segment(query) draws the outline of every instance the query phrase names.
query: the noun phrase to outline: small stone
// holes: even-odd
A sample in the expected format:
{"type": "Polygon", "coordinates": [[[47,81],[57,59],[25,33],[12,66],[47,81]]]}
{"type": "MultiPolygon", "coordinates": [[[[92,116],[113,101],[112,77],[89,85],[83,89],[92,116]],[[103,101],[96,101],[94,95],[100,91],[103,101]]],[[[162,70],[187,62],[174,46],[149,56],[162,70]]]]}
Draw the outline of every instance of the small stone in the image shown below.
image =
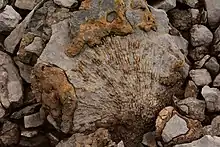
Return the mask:
{"type": "Polygon", "coordinates": [[[176,1],[187,5],[193,8],[194,8],[199,1],[197,0],[178,0],[176,1]]]}
{"type": "Polygon", "coordinates": [[[22,18],[21,18],[20,14],[15,11],[12,6],[6,5],[6,6],[2,11],[1,13],[0,11],[0,32],[5,31],[12,31],[17,25],[22,18]]]}
{"type": "Polygon", "coordinates": [[[204,136],[200,139],[194,141],[190,143],[188,143],[176,145],[173,147],[219,147],[220,145],[220,137],[207,135],[205,136],[204,136]]]}
{"type": "Polygon", "coordinates": [[[28,65],[23,63],[18,60],[16,61],[15,62],[19,69],[21,77],[28,83],[30,83],[30,79],[32,68],[32,66],[28,65]]]}
{"type": "Polygon", "coordinates": [[[213,112],[220,111],[220,91],[216,88],[211,88],[208,86],[204,86],[202,89],[201,93],[204,98],[206,102],[206,106],[208,111],[211,112],[213,112]]]}
{"type": "Polygon", "coordinates": [[[156,8],[158,9],[162,9],[166,11],[166,12],[176,7],[176,0],[164,0],[160,2],[155,5],[152,6],[156,8]]]}
{"type": "Polygon", "coordinates": [[[0,9],[4,8],[8,2],[8,0],[0,0],[0,9]]]}
{"type": "Polygon", "coordinates": [[[38,133],[38,131],[34,130],[33,131],[25,130],[23,131],[21,131],[21,136],[23,136],[29,138],[36,136],[38,133]]]}
{"type": "Polygon", "coordinates": [[[196,99],[197,98],[189,97],[191,98],[182,99],[184,100],[179,100],[176,104],[179,109],[185,113],[186,113],[188,117],[194,119],[202,121],[205,119],[205,111],[206,105],[205,101],[196,99]]]}
{"type": "Polygon", "coordinates": [[[197,98],[198,93],[198,89],[196,85],[193,81],[190,80],[187,84],[184,95],[185,99],[186,98],[190,97],[197,98]]]}
{"type": "Polygon", "coordinates": [[[215,78],[213,82],[213,86],[216,87],[220,87],[220,74],[218,74],[215,78]]]}
{"type": "Polygon", "coordinates": [[[195,62],[195,68],[202,68],[203,66],[210,57],[210,55],[207,55],[203,57],[202,60],[195,62]]]}
{"type": "Polygon", "coordinates": [[[194,25],[190,31],[191,37],[191,43],[194,47],[199,46],[207,45],[205,46],[207,46],[212,42],[213,36],[212,32],[205,26],[203,25],[194,25]]]}
{"type": "Polygon", "coordinates": [[[24,117],[25,115],[29,115],[33,113],[38,109],[36,108],[39,108],[41,104],[37,103],[38,104],[34,104],[26,107],[20,110],[13,113],[12,114],[10,117],[10,118],[15,119],[20,119],[24,117]]]}
{"type": "Polygon", "coordinates": [[[204,46],[199,46],[201,47],[197,47],[192,50],[189,51],[189,56],[195,61],[201,60],[204,56],[208,54],[208,49],[204,46]]]}
{"type": "Polygon", "coordinates": [[[39,1],[40,3],[40,0],[16,0],[15,2],[15,6],[18,8],[22,9],[31,10],[36,6],[39,1]]]}
{"type": "Polygon", "coordinates": [[[120,141],[117,145],[117,147],[125,147],[123,141],[120,141]]]}
{"type": "Polygon", "coordinates": [[[44,48],[43,44],[43,40],[39,37],[35,37],[32,43],[25,47],[24,50],[28,52],[34,53],[38,56],[40,56],[40,55],[42,52],[44,48]]]}
{"type": "Polygon", "coordinates": [[[76,0],[54,0],[54,4],[55,2],[56,4],[64,7],[68,7],[69,8],[73,6],[77,6],[78,5],[78,1],[76,0]]]}
{"type": "Polygon", "coordinates": [[[8,121],[6,121],[3,125],[0,137],[0,139],[4,145],[8,146],[17,144],[19,142],[19,138],[20,134],[18,125],[10,122],[8,121]]]}
{"type": "Polygon", "coordinates": [[[184,31],[188,30],[190,29],[192,25],[191,20],[191,12],[188,10],[172,9],[174,10],[170,10],[168,13],[169,18],[172,25],[179,30],[184,31]]]}
{"type": "Polygon", "coordinates": [[[206,135],[219,136],[220,134],[220,116],[217,116],[212,120],[211,125],[209,125],[203,128],[204,129],[206,129],[206,135]]]}
{"type": "Polygon", "coordinates": [[[197,86],[204,86],[210,84],[212,81],[211,76],[207,70],[208,69],[197,69],[195,70],[191,70],[189,73],[190,76],[197,86]]]}
{"type": "Polygon", "coordinates": [[[208,61],[207,63],[206,61],[205,68],[209,70],[207,71],[209,71],[211,75],[216,76],[218,74],[219,70],[220,67],[216,58],[215,57],[211,57],[208,61]]]}
{"type": "Polygon", "coordinates": [[[192,17],[192,24],[198,24],[200,20],[200,13],[198,9],[190,9],[190,10],[192,17]]]}
{"type": "Polygon", "coordinates": [[[27,115],[29,116],[24,116],[24,124],[25,128],[31,128],[41,126],[44,122],[44,120],[40,117],[40,113],[34,113],[36,114],[27,115]]]}
{"type": "Polygon", "coordinates": [[[156,142],[156,138],[155,140],[156,137],[155,132],[149,132],[143,135],[143,137],[142,144],[146,146],[153,147],[157,147],[156,142]]]}
{"type": "Polygon", "coordinates": [[[189,129],[188,129],[186,121],[178,116],[179,115],[174,115],[166,124],[164,129],[162,133],[162,137],[165,142],[169,142],[170,141],[174,138],[181,135],[186,134],[189,129]]]}
{"type": "Polygon", "coordinates": [[[220,20],[220,1],[218,0],[204,0],[206,7],[206,9],[208,13],[208,20],[209,26],[213,29],[218,27],[220,20]]]}

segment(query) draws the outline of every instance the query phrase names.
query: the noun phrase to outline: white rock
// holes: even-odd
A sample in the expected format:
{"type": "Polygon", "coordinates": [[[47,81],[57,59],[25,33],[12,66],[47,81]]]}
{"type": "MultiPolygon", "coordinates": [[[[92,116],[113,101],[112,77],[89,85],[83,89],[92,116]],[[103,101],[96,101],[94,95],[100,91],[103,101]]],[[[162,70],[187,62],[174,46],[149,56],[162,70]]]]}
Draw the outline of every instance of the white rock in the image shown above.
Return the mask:
{"type": "Polygon", "coordinates": [[[219,16],[220,12],[220,1],[218,0],[204,0],[208,14],[208,22],[211,28],[217,28],[219,24],[220,20],[220,14],[219,16]]]}
{"type": "Polygon", "coordinates": [[[194,70],[191,70],[189,73],[190,76],[197,86],[204,86],[210,84],[212,81],[211,77],[208,71],[206,70],[208,69],[198,69],[194,70]]]}
{"type": "Polygon", "coordinates": [[[70,7],[74,5],[77,5],[78,3],[78,1],[76,0],[54,0],[54,4],[55,3],[58,5],[60,5],[64,7],[70,7]]]}
{"type": "Polygon", "coordinates": [[[209,112],[213,112],[220,111],[220,91],[216,88],[211,88],[208,86],[204,86],[202,89],[201,93],[204,98],[206,102],[206,106],[209,112]]]}
{"type": "Polygon", "coordinates": [[[202,46],[203,45],[207,46],[212,42],[213,36],[212,32],[205,26],[201,25],[194,25],[190,31],[191,37],[191,43],[194,47],[198,46],[202,46]]]}
{"type": "Polygon", "coordinates": [[[6,6],[2,11],[1,13],[0,11],[0,32],[5,31],[10,31],[14,29],[22,18],[21,18],[20,14],[15,11],[12,6],[6,5],[6,6]]]}

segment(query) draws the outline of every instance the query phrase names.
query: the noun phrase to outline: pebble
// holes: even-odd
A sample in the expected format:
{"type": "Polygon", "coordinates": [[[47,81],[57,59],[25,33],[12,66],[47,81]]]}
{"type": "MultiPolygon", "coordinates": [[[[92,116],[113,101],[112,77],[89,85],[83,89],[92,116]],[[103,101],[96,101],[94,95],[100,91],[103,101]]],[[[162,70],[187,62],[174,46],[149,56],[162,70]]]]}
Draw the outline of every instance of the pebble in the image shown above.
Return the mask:
{"type": "Polygon", "coordinates": [[[205,64],[205,68],[208,69],[208,70],[212,76],[216,76],[218,74],[219,70],[220,67],[216,58],[215,57],[211,57],[205,64]]]}
{"type": "Polygon", "coordinates": [[[207,47],[203,46],[199,46],[201,47],[196,47],[193,49],[189,51],[189,56],[195,61],[201,60],[204,56],[208,54],[208,50],[207,47]]]}
{"type": "Polygon", "coordinates": [[[176,0],[165,0],[163,1],[162,1],[158,3],[155,5],[153,5],[155,8],[162,9],[166,11],[166,12],[176,7],[176,0]]]}
{"type": "Polygon", "coordinates": [[[37,130],[28,131],[30,130],[24,130],[22,131],[21,132],[21,136],[27,137],[30,138],[35,136],[39,133],[38,132],[37,130]]]}
{"type": "Polygon", "coordinates": [[[213,81],[212,80],[211,76],[207,70],[208,69],[194,69],[196,70],[191,70],[189,73],[190,76],[197,86],[204,86],[209,84],[213,81]]]}
{"type": "Polygon", "coordinates": [[[218,74],[215,78],[213,82],[213,86],[216,87],[220,87],[220,74],[218,74]]]}
{"type": "Polygon", "coordinates": [[[78,1],[76,0],[54,0],[54,4],[55,2],[56,4],[64,7],[68,7],[69,8],[73,6],[77,6],[78,5],[78,1]]]}
{"type": "Polygon", "coordinates": [[[199,68],[198,69],[203,67],[206,62],[210,57],[210,55],[208,55],[204,56],[200,61],[195,62],[195,68],[199,68]]]}

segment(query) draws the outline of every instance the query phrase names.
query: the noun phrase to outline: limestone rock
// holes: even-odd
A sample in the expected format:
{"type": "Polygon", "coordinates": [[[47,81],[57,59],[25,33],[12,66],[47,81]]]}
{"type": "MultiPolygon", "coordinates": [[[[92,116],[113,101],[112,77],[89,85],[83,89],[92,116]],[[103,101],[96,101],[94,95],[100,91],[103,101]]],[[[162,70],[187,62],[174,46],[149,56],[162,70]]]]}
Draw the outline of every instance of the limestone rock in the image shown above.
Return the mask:
{"type": "Polygon", "coordinates": [[[18,8],[22,9],[31,10],[36,6],[39,1],[40,3],[40,0],[16,0],[15,2],[15,6],[18,8]]]}
{"type": "Polygon", "coordinates": [[[208,46],[212,41],[213,39],[213,35],[211,31],[205,26],[201,25],[194,25],[190,31],[191,37],[191,43],[194,47],[198,46],[202,46],[204,45],[208,46]]]}
{"type": "Polygon", "coordinates": [[[202,89],[202,95],[204,98],[206,102],[206,106],[209,112],[213,112],[220,111],[220,91],[216,88],[211,88],[208,86],[204,86],[202,89]]]}
{"type": "Polygon", "coordinates": [[[72,6],[77,6],[78,5],[78,1],[76,0],[54,0],[54,3],[58,4],[56,5],[61,5],[61,6],[70,8],[72,6]]]}
{"type": "Polygon", "coordinates": [[[206,0],[204,1],[205,3],[208,14],[208,22],[210,27],[213,28],[213,29],[218,27],[220,20],[220,14],[219,16],[220,10],[220,1],[218,0],[206,0]]]}
{"type": "Polygon", "coordinates": [[[175,147],[219,147],[220,145],[220,137],[207,135],[205,136],[204,136],[200,139],[193,141],[194,142],[183,144],[173,146],[175,147]]]}
{"type": "Polygon", "coordinates": [[[162,135],[162,139],[163,139],[166,145],[171,146],[174,144],[178,144],[186,142],[189,142],[199,138],[201,136],[202,132],[202,126],[200,122],[196,120],[190,119],[180,115],[173,107],[169,106],[160,111],[156,121],[156,136],[159,137],[162,135]]]}
{"type": "Polygon", "coordinates": [[[190,11],[192,16],[191,20],[192,18],[192,24],[194,25],[200,23],[201,17],[200,13],[198,9],[190,9],[190,11]]]}
{"type": "Polygon", "coordinates": [[[189,73],[190,76],[197,86],[204,86],[210,84],[212,81],[211,76],[207,70],[208,69],[194,69],[196,70],[191,70],[189,73]]]}
{"type": "Polygon", "coordinates": [[[20,14],[15,11],[12,6],[6,5],[6,6],[0,13],[0,32],[5,31],[12,31],[17,25],[22,18],[21,18],[20,14]]]}
{"type": "Polygon", "coordinates": [[[23,95],[23,91],[22,82],[18,72],[11,59],[6,53],[2,52],[0,52],[0,83],[1,87],[0,92],[0,96],[1,100],[0,100],[2,104],[5,108],[9,108],[9,107],[12,103],[16,103],[18,104],[22,103],[23,95]]]}
{"type": "MultiPolygon", "coordinates": [[[[144,133],[143,127],[150,123],[155,116],[155,112],[157,112],[168,103],[170,103],[173,94],[178,91],[183,79],[188,75],[188,66],[185,61],[185,57],[181,52],[179,46],[175,42],[173,36],[159,30],[152,30],[154,25],[152,22],[153,19],[149,11],[145,2],[141,0],[131,5],[126,5],[131,1],[124,1],[127,8],[125,15],[130,17],[120,16],[123,21],[112,33],[116,36],[106,37],[108,33],[98,34],[104,30],[110,31],[113,27],[111,21],[116,23],[115,14],[107,15],[106,11],[110,8],[115,11],[113,0],[103,0],[100,9],[96,9],[97,2],[92,0],[89,6],[92,8],[85,9],[75,12],[72,19],[62,21],[57,24],[52,25],[52,35],[40,57],[33,73],[33,79],[32,86],[37,96],[42,99],[48,100],[48,105],[51,105],[50,99],[65,99],[66,97],[61,87],[66,84],[70,85],[75,88],[75,92],[69,95],[70,99],[77,100],[77,108],[67,112],[74,114],[72,132],[80,132],[82,133],[102,127],[109,128],[113,127],[113,130],[117,130],[114,136],[118,136],[124,143],[126,147],[136,146],[140,141],[144,133]],[[102,16],[107,16],[108,25],[95,29],[99,33],[93,36],[95,32],[92,28],[88,33],[93,33],[83,40],[83,47],[79,46],[77,38],[82,41],[85,32],[82,29],[82,34],[78,37],[79,29],[89,26],[79,25],[85,23],[83,15],[88,15],[88,20],[95,19],[93,23],[98,23],[100,18],[99,14],[102,16]],[[70,32],[73,37],[73,45],[70,51],[76,51],[65,54],[66,45],[71,43],[70,32]],[[142,15],[150,16],[149,21],[142,23],[142,15]],[[59,85],[57,79],[62,79],[64,84],[59,85]],[[129,129],[124,130],[124,126],[128,127],[129,129]],[[54,74],[56,70],[60,74],[54,74]],[[101,9],[102,13],[96,11],[101,9]],[[99,42],[101,37],[103,42],[99,42]],[[38,65],[43,63],[43,67],[38,65]],[[55,85],[52,89],[50,85],[55,85]],[[108,8],[105,7],[108,2],[108,8]],[[121,28],[124,26],[125,30],[121,28]]],[[[62,122],[61,117],[53,117],[55,121],[59,118],[57,122],[59,128],[61,128],[59,122],[62,122]]],[[[58,101],[51,109],[61,105],[62,101],[58,101]]],[[[59,113],[65,107],[59,107],[59,113]]],[[[70,105],[73,109],[74,102],[70,105]]],[[[160,21],[156,20],[154,21],[160,23],[160,21]]]]}

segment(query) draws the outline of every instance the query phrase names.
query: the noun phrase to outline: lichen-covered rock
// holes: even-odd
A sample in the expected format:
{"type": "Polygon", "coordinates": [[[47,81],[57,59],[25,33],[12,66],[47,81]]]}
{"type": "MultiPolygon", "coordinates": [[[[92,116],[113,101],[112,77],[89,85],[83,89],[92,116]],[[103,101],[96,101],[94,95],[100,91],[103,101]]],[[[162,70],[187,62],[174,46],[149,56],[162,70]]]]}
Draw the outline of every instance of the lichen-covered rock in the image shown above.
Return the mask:
{"type": "MultiPolygon", "coordinates": [[[[59,92],[62,88],[62,82],[57,80],[63,78],[58,78],[47,71],[54,70],[58,67],[63,70],[63,75],[67,76],[68,80],[75,88],[75,93],[77,97],[77,108],[68,111],[74,113],[72,131],[81,133],[94,131],[98,128],[103,127],[108,128],[113,130],[112,136],[124,141],[126,147],[131,147],[137,145],[145,132],[143,128],[152,121],[158,111],[171,101],[173,94],[178,91],[183,79],[188,75],[188,66],[185,62],[185,56],[181,53],[179,45],[175,44],[175,38],[164,31],[166,29],[150,30],[154,26],[151,14],[146,6],[146,2],[141,0],[135,5],[128,5],[126,0],[127,11],[116,15],[120,15],[115,19],[115,12],[107,17],[102,18],[107,25],[96,26],[95,24],[99,22],[100,17],[96,16],[97,10],[91,8],[94,12],[83,9],[75,13],[72,19],[62,21],[56,24],[52,25],[52,35],[37,63],[48,63],[55,66],[48,67],[43,64],[43,70],[36,65],[33,75],[33,79],[38,79],[35,77],[40,77],[40,79],[48,79],[48,81],[40,80],[34,80],[31,85],[38,85],[32,89],[36,91],[36,96],[42,99],[48,99],[48,104],[52,103],[49,98],[58,95],[57,99],[62,99],[62,94],[54,94],[55,91],[59,92]],[[88,15],[88,20],[94,18],[88,25],[93,22],[92,29],[81,36],[75,34],[79,34],[79,28],[84,28],[85,24],[80,25],[84,20],[84,15],[88,15]],[[73,48],[68,48],[71,52],[77,49],[73,54],[65,53],[66,45],[71,43],[70,33],[73,34],[73,48]],[[78,41],[85,35],[92,38],[85,38],[81,40],[84,46],[76,46],[78,41]],[[110,28],[115,36],[106,37],[110,28]],[[112,25],[118,21],[121,22],[116,28],[112,25]],[[145,19],[149,15],[149,22],[142,23],[145,19]],[[127,28],[131,28],[130,34],[127,34],[127,28]],[[51,86],[42,86],[48,84],[51,86]],[[42,89],[38,92],[36,89],[42,89]],[[123,17],[125,15],[130,17],[123,17]]],[[[106,9],[116,9],[112,5],[113,1],[102,0],[100,14],[106,16],[106,9]]],[[[59,120],[55,115],[51,115],[54,120],[59,120]]],[[[91,1],[90,7],[97,1],[91,1]]],[[[60,112],[64,107],[58,107],[60,112]]],[[[58,126],[59,128],[59,121],[57,121],[58,126]]],[[[168,26],[167,23],[164,27],[168,26]]],[[[154,21],[160,23],[160,21],[154,21]]]]}
{"type": "Polygon", "coordinates": [[[165,144],[171,146],[175,144],[181,144],[179,143],[189,142],[199,138],[202,134],[202,127],[201,123],[197,120],[190,119],[180,115],[174,108],[170,106],[171,107],[167,107],[160,111],[156,121],[156,134],[157,138],[161,138],[161,135],[165,144]]]}
{"type": "Polygon", "coordinates": [[[72,147],[73,145],[79,147],[112,147],[121,147],[116,145],[111,139],[111,137],[107,129],[101,128],[95,132],[88,135],[80,134],[75,134],[72,136],[66,141],[61,141],[60,143],[55,146],[58,147],[72,147]]]}

